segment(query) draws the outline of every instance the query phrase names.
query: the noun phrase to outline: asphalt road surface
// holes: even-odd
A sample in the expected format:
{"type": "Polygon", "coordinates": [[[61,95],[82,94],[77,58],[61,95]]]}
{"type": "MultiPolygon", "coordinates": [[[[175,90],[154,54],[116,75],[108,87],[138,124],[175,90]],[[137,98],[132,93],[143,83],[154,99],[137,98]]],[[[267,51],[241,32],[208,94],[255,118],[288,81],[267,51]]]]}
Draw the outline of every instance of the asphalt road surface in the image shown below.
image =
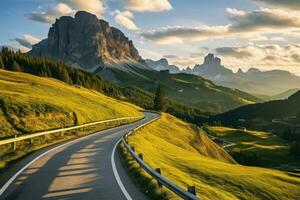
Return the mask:
{"type": "Polygon", "coordinates": [[[123,134],[157,117],[157,114],[144,112],[145,116],[143,120],[127,125],[122,126],[99,132],[95,134],[69,142],[64,143],[64,146],[58,145],[38,151],[24,158],[0,174],[0,182],[3,194],[1,195],[0,199],[13,200],[31,200],[44,199],[48,200],[61,199],[82,199],[91,200],[95,199],[112,200],[139,200],[148,199],[134,185],[121,165],[120,158],[118,153],[112,154],[118,142],[123,134]],[[16,178],[8,187],[3,190],[3,185],[7,184],[10,178],[15,175],[27,164],[40,155],[53,148],[54,149],[31,164],[21,173],[16,178]],[[113,163],[115,163],[115,173],[113,169],[113,163]]]}

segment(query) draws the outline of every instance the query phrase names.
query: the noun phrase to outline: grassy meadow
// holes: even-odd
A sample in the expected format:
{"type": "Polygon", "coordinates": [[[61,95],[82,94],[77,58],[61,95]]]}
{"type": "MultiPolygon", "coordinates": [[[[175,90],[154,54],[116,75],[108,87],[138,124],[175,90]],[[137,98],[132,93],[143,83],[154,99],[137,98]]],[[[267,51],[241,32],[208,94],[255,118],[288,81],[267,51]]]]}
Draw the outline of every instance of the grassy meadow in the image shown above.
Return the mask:
{"type": "Polygon", "coordinates": [[[205,128],[209,133],[209,134],[219,138],[221,138],[231,142],[235,143],[235,145],[228,148],[227,150],[230,151],[249,153],[254,153],[258,156],[261,161],[261,166],[270,167],[279,166],[279,165],[288,163],[291,165],[300,165],[300,160],[297,159],[289,154],[289,144],[278,136],[266,132],[258,131],[243,130],[231,128],[214,126],[210,126],[205,128]]]}
{"type": "Polygon", "coordinates": [[[205,200],[212,199],[228,200],[241,199],[248,200],[275,199],[282,200],[293,199],[300,199],[300,178],[295,175],[289,174],[276,170],[254,167],[243,166],[238,164],[222,149],[208,138],[204,133],[192,126],[174,117],[167,114],[163,114],[161,119],[147,126],[136,132],[133,136],[129,137],[129,143],[135,147],[137,153],[143,153],[144,159],[152,168],[161,168],[164,176],[184,188],[188,185],[195,185],[197,190],[197,195],[205,200]]]}
{"type": "MultiPolygon", "coordinates": [[[[90,122],[121,117],[136,116],[140,116],[139,107],[129,103],[113,99],[98,92],[81,87],[71,86],[55,79],[46,78],[42,78],[27,74],[0,70],[0,139],[8,138],[14,135],[29,134],[35,132],[64,127],[77,125],[90,122]]],[[[17,143],[17,148],[15,151],[12,144],[0,146],[0,169],[5,167],[9,163],[31,152],[46,146],[77,137],[83,136],[101,130],[119,125],[119,123],[111,123],[108,125],[98,125],[76,131],[69,131],[63,134],[52,134],[45,137],[37,137],[33,139],[22,141],[17,143]]]]}
{"type": "Polygon", "coordinates": [[[0,70],[0,138],[21,134],[30,133],[50,129],[58,128],[95,121],[120,117],[133,116],[139,116],[138,107],[131,104],[113,99],[98,92],[81,87],[71,86],[55,79],[37,77],[29,74],[12,72],[0,70]]]}

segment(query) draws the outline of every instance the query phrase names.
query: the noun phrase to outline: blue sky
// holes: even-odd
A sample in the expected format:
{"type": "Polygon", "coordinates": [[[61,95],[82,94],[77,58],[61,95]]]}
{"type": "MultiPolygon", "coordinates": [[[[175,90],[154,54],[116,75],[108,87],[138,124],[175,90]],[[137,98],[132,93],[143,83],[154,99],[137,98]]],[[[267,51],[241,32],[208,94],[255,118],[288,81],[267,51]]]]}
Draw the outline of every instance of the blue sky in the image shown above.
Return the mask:
{"type": "Polygon", "coordinates": [[[119,28],[132,40],[144,58],[158,59],[162,57],[168,58],[169,62],[183,68],[201,63],[205,55],[210,52],[214,53],[222,58],[224,65],[234,70],[241,68],[245,70],[251,67],[256,67],[262,70],[281,69],[300,74],[300,0],[170,0],[48,0],[0,0],[0,46],[6,45],[25,51],[29,50],[31,45],[46,37],[49,28],[55,19],[63,15],[73,15],[78,10],[84,10],[94,13],[100,18],[107,20],[110,24],[119,28]]]}

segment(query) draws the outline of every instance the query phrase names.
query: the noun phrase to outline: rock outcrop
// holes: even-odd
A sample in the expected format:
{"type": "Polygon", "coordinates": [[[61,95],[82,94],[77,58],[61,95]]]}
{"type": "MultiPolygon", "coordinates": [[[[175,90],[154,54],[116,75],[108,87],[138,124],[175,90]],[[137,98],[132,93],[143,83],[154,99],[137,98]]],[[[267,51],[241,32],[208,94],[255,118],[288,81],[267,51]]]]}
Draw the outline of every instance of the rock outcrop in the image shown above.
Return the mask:
{"type": "Polygon", "coordinates": [[[222,76],[227,75],[225,76],[232,75],[233,75],[233,72],[222,65],[221,64],[221,59],[217,57],[214,56],[214,54],[208,54],[204,59],[204,60],[203,64],[199,65],[195,65],[193,69],[189,68],[187,69],[183,72],[190,73],[202,76],[210,80],[214,80],[217,78],[222,78],[222,76]]]}
{"type": "Polygon", "coordinates": [[[76,13],[75,17],[64,16],[57,19],[50,29],[48,34],[48,38],[33,46],[33,47],[29,54],[35,56],[45,56],[51,59],[64,61],[72,65],[88,71],[94,71],[97,69],[104,67],[105,64],[110,64],[116,62],[142,62],[142,59],[134,46],[132,41],[127,38],[119,29],[112,27],[105,20],[99,20],[95,15],[82,11],[76,13]]]}
{"type": "Polygon", "coordinates": [[[169,70],[170,73],[180,73],[181,71],[178,67],[174,65],[170,65],[167,59],[166,58],[162,58],[162,59],[155,61],[150,59],[146,59],[145,61],[148,66],[157,71],[168,70],[169,70]]]}

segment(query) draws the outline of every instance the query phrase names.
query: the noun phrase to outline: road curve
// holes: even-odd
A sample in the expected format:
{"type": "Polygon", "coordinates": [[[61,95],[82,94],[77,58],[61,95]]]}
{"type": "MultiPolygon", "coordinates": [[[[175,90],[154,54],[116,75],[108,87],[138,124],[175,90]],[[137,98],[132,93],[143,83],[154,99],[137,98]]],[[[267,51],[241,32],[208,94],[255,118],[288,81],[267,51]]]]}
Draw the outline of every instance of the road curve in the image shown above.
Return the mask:
{"type": "Polygon", "coordinates": [[[28,156],[0,175],[0,188],[14,175],[22,168],[36,157],[42,154],[47,150],[54,149],[31,164],[13,181],[0,197],[0,199],[11,200],[30,200],[45,199],[49,200],[60,199],[86,199],[91,200],[96,199],[111,200],[128,200],[135,199],[139,200],[148,199],[135,186],[131,181],[126,172],[122,167],[120,162],[120,158],[118,153],[112,155],[113,150],[123,134],[157,117],[157,114],[145,112],[145,118],[137,122],[103,131],[97,133],[74,141],[70,143],[66,142],[64,146],[59,145],[36,152],[28,156]]]}

